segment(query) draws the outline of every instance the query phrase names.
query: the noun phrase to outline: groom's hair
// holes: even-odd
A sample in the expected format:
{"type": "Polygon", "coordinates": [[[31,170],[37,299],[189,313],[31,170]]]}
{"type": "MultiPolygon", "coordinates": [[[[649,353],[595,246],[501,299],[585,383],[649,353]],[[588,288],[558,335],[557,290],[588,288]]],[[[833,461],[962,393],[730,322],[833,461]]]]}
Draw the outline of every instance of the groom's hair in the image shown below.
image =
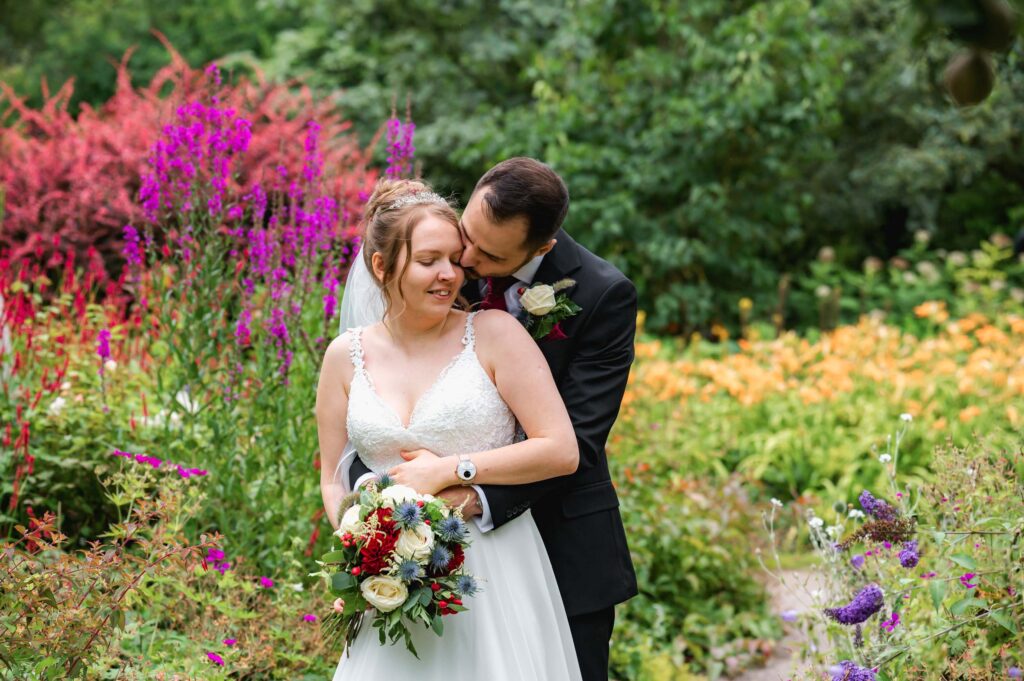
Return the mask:
{"type": "Polygon", "coordinates": [[[501,162],[489,170],[477,183],[475,191],[488,190],[482,201],[482,205],[490,220],[499,224],[517,218],[525,218],[528,227],[526,245],[530,250],[538,248],[552,239],[561,227],[569,209],[569,195],[567,187],[559,175],[546,164],[528,157],[514,157],[501,162]]]}

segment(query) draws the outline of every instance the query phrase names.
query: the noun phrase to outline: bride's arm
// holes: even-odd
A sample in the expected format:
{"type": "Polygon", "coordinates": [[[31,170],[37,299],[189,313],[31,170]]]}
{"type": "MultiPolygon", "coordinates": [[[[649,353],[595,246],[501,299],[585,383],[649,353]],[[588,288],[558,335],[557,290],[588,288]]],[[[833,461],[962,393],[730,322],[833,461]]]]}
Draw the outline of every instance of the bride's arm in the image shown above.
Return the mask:
{"type": "MultiPolygon", "coordinates": [[[[536,343],[514,317],[501,311],[484,311],[474,318],[477,354],[482,364],[491,376],[503,400],[507,403],[529,438],[511,445],[472,454],[471,460],[478,470],[473,484],[519,485],[571,474],[576,471],[579,463],[578,445],[572,425],[545,359],[536,343]]],[[[434,493],[461,482],[455,473],[456,457],[437,457],[421,451],[410,460],[392,469],[391,474],[399,482],[411,486],[424,493],[434,493]]]]}
{"type": "Polygon", "coordinates": [[[349,359],[348,334],[334,338],[325,353],[318,382],[316,398],[316,412],[320,457],[320,487],[326,513],[333,528],[337,529],[340,502],[347,492],[337,468],[348,439],[346,425],[348,399],[346,386],[351,385],[352,367],[349,359]]]}

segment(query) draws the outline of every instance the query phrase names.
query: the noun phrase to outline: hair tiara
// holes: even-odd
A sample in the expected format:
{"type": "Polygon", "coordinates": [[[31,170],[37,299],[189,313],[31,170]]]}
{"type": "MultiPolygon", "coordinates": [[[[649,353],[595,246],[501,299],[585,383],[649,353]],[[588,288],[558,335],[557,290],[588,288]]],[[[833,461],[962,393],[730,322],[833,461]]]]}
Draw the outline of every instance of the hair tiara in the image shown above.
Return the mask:
{"type": "Polygon", "coordinates": [[[442,197],[436,193],[431,191],[423,191],[405,194],[387,205],[389,210],[395,210],[412,205],[425,204],[433,204],[449,206],[448,202],[442,197]]]}

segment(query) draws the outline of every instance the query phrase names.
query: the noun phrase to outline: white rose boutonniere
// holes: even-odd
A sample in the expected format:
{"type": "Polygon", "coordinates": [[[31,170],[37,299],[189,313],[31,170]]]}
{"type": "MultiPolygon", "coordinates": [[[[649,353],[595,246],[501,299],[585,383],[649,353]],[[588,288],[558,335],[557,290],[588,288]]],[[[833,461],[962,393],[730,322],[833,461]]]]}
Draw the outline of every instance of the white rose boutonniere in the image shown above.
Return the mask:
{"type": "Polygon", "coordinates": [[[521,291],[520,304],[529,315],[525,325],[532,337],[538,340],[559,340],[567,337],[560,327],[560,322],[574,316],[580,312],[581,308],[569,298],[567,294],[561,292],[575,285],[575,281],[571,279],[564,279],[552,284],[535,284],[521,291]]]}

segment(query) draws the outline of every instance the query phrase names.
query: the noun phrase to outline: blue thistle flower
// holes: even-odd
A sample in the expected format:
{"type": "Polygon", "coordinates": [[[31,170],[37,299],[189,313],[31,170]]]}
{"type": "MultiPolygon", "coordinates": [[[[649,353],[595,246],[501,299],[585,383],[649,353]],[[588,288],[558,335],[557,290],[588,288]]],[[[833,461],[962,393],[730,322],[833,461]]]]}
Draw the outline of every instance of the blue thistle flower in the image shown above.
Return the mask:
{"type": "Polygon", "coordinates": [[[853,625],[862,623],[881,609],[884,602],[883,592],[877,584],[869,584],[857,594],[849,604],[836,608],[826,608],[823,613],[837,622],[847,625],[853,625]]]}
{"type": "Polygon", "coordinates": [[[376,481],[378,490],[382,490],[387,487],[394,485],[394,480],[386,473],[382,473],[377,476],[376,481]]]}
{"type": "Polygon", "coordinates": [[[422,567],[414,561],[410,560],[405,560],[397,567],[397,576],[403,581],[408,583],[425,576],[422,567]]]}
{"type": "Polygon", "coordinates": [[[465,523],[459,518],[455,516],[449,516],[438,523],[434,531],[442,541],[449,542],[457,542],[461,541],[465,538],[468,529],[465,523]]]}
{"type": "Polygon", "coordinates": [[[403,529],[410,529],[420,524],[422,520],[420,509],[414,502],[405,501],[398,505],[392,516],[398,526],[403,529]]]}
{"type": "Polygon", "coordinates": [[[458,577],[456,589],[463,596],[470,597],[476,594],[479,588],[475,579],[471,575],[463,574],[458,577]]]}
{"type": "Polygon", "coordinates": [[[445,570],[452,558],[452,553],[448,549],[441,545],[435,545],[431,553],[429,561],[429,567],[436,572],[441,572],[445,570]]]}

